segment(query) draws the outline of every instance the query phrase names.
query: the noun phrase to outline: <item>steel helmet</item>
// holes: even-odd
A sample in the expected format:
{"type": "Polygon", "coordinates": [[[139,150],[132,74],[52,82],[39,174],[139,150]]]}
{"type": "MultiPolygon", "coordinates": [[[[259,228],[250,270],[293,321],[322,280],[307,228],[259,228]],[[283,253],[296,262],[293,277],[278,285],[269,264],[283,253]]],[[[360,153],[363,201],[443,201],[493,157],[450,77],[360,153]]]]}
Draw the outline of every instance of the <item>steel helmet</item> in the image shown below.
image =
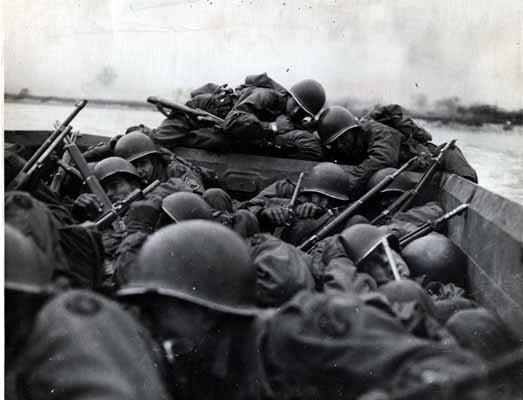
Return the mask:
{"type": "Polygon", "coordinates": [[[304,180],[303,188],[301,193],[318,193],[337,200],[348,201],[349,199],[347,194],[349,190],[350,184],[349,176],[343,169],[343,168],[331,162],[322,162],[313,167],[304,180]]]}
{"type": "Polygon", "coordinates": [[[397,238],[392,234],[388,233],[384,230],[369,224],[356,224],[344,230],[340,236],[340,240],[349,258],[358,266],[364,261],[373,253],[375,249],[379,247],[384,237],[387,238],[391,248],[399,252],[399,243],[397,238]]]}
{"type": "Polygon", "coordinates": [[[290,88],[289,92],[294,99],[303,110],[313,117],[321,110],[325,103],[326,97],[324,87],[318,82],[311,79],[306,79],[297,83],[290,88]]]}
{"type": "Polygon", "coordinates": [[[184,220],[198,219],[211,220],[213,216],[213,212],[209,204],[200,196],[191,192],[175,192],[163,199],[162,204],[162,210],[175,222],[180,222],[184,220]]]}
{"type": "Polygon", "coordinates": [[[404,303],[416,301],[422,306],[425,312],[434,317],[437,314],[433,300],[425,289],[415,281],[408,279],[400,279],[402,280],[389,282],[379,287],[377,291],[385,295],[390,303],[404,303]]]}
{"type": "Polygon", "coordinates": [[[455,283],[459,285],[464,285],[467,268],[467,258],[460,248],[444,235],[434,232],[415,240],[409,244],[402,250],[401,254],[411,271],[413,276],[426,275],[428,281],[438,281],[444,283],[455,283]]]}
{"type": "Polygon", "coordinates": [[[19,231],[6,223],[5,228],[5,289],[20,292],[36,294],[45,294],[49,293],[49,288],[52,283],[53,269],[53,264],[45,262],[43,255],[31,239],[25,236],[19,231]]]}
{"type": "Polygon", "coordinates": [[[241,316],[255,316],[259,311],[256,306],[256,272],[250,261],[250,252],[245,242],[236,233],[222,225],[211,221],[191,220],[164,227],[149,237],[140,252],[137,264],[130,269],[128,277],[128,284],[119,291],[120,296],[133,296],[154,293],[179,299],[221,312],[241,316]]]}
{"type": "Polygon", "coordinates": [[[131,162],[135,161],[143,157],[160,153],[152,139],[143,133],[136,131],[134,131],[121,137],[117,142],[114,149],[114,155],[125,159],[131,162]]]}
{"type": "Polygon", "coordinates": [[[355,116],[347,109],[341,106],[332,106],[321,112],[318,118],[318,133],[324,145],[329,144],[345,133],[352,129],[360,126],[355,116]]]}
{"type": "Polygon", "coordinates": [[[133,177],[139,180],[140,178],[134,166],[128,161],[122,158],[118,157],[108,157],[98,162],[94,167],[94,174],[99,181],[101,182],[106,179],[118,174],[122,174],[133,177]]]}
{"type": "MultiPolygon", "coordinates": [[[[398,176],[384,189],[379,193],[395,193],[399,195],[411,189],[416,185],[416,181],[409,178],[406,174],[403,173],[398,176]]],[[[398,170],[395,168],[386,168],[378,171],[372,175],[368,182],[367,187],[367,191],[371,189],[377,185],[387,176],[392,174],[398,170]]]]}

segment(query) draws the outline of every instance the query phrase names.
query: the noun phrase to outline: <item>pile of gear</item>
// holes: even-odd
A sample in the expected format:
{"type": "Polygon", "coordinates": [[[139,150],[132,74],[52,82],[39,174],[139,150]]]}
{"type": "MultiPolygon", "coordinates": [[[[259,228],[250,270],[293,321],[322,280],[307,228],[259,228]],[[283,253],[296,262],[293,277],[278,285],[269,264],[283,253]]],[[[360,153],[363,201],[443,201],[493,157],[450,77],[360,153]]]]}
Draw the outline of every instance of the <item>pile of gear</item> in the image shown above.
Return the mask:
{"type": "Polygon", "coordinates": [[[494,313],[477,305],[468,292],[466,255],[445,235],[447,220],[465,210],[466,204],[446,213],[436,201],[423,204],[417,196],[438,168],[477,181],[475,173],[453,142],[440,146],[432,145],[430,133],[420,127],[397,105],[378,107],[360,120],[343,107],[324,108],[326,96],[321,83],[304,79],[288,90],[264,74],[248,76],[244,84],[234,90],[210,83],[195,91],[184,106],[155,98],[151,99],[168,117],[156,130],[138,125],[107,142],[81,153],[68,124],[85,104],[79,106],[26,162],[17,148],[5,147],[6,188],[5,199],[6,398],[15,399],[351,399],[368,400],[409,398],[462,399],[521,398],[522,367],[514,362],[518,341],[494,313]],[[178,146],[317,160],[317,164],[297,181],[277,180],[250,199],[235,199],[222,188],[217,173],[175,155],[178,146]],[[488,380],[502,375],[503,386],[488,380]]]}

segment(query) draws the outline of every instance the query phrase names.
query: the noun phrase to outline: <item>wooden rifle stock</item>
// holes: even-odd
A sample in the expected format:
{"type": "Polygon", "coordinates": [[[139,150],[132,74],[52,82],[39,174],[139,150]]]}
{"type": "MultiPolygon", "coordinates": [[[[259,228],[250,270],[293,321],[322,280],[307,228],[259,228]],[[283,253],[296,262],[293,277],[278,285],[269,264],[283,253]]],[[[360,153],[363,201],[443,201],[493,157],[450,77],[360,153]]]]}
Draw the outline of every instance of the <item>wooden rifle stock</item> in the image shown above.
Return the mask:
{"type": "Polygon", "coordinates": [[[146,101],[159,107],[163,107],[171,109],[180,111],[196,118],[202,117],[207,118],[213,121],[216,125],[221,126],[223,125],[224,121],[223,119],[203,110],[189,107],[185,105],[176,103],[163,98],[154,96],[149,96],[146,101]]]}
{"type": "Polygon", "coordinates": [[[305,241],[297,247],[303,251],[307,251],[319,241],[325,238],[341,224],[349,218],[363,205],[371,198],[386,187],[398,176],[412,165],[418,158],[417,156],[412,158],[391,175],[388,175],[374,187],[357,200],[343,211],[335,218],[322,227],[305,241]]]}
{"type": "Polygon", "coordinates": [[[65,148],[70,155],[78,170],[82,176],[89,189],[96,197],[102,206],[103,210],[102,212],[106,213],[113,209],[113,206],[111,202],[100,183],[89,167],[81,152],[76,144],[69,141],[65,148]]]}

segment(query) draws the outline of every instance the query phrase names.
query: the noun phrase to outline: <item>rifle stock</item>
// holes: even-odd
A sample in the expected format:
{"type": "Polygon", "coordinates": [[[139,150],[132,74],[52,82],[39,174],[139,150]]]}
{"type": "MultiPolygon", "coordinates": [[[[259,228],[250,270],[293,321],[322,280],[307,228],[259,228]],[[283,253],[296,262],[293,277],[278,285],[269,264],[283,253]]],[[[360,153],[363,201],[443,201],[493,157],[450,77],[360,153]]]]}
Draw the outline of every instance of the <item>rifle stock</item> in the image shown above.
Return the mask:
{"type": "Polygon", "coordinates": [[[328,236],[333,231],[350,217],[363,205],[371,198],[387,186],[398,176],[415,162],[418,158],[417,156],[412,158],[391,175],[388,175],[374,187],[339,214],[339,215],[322,227],[305,241],[298,246],[298,248],[304,251],[308,251],[314,244],[328,236]]]}
{"type": "Polygon", "coordinates": [[[88,166],[88,165],[77,145],[74,143],[70,142],[64,147],[70,155],[78,170],[91,191],[96,197],[102,206],[103,213],[107,213],[114,208],[111,202],[100,183],[88,166]]]}
{"type": "Polygon", "coordinates": [[[149,96],[146,101],[158,107],[163,107],[171,109],[180,111],[196,118],[200,117],[204,117],[209,119],[213,121],[216,125],[221,126],[223,125],[224,121],[223,119],[212,114],[206,111],[199,109],[192,108],[185,105],[176,103],[163,98],[154,96],[149,96]]]}

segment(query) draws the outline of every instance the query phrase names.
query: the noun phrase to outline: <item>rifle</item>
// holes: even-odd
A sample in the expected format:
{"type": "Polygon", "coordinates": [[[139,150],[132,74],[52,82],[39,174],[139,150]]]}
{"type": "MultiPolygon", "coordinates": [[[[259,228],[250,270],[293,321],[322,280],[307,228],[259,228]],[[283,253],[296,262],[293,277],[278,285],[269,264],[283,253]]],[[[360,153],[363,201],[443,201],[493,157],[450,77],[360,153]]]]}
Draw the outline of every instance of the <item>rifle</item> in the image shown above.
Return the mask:
{"type": "Polygon", "coordinates": [[[462,213],[469,207],[470,203],[464,203],[440,217],[433,221],[428,221],[413,231],[405,235],[399,239],[400,248],[403,248],[413,241],[426,235],[432,232],[439,226],[453,217],[462,213]]]}
{"type": "Polygon", "coordinates": [[[115,221],[126,213],[134,201],[141,200],[157,187],[160,183],[159,179],[152,182],[152,183],[142,190],[140,189],[135,189],[122,201],[115,203],[111,209],[97,220],[95,224],[97,228],[103,229],[107,226],[115,221]]]}
{"type": "Polygon", "coordinates": [[[370,222],[373,225],[379,225],[383,223],[387,217],[392,216],[407,209],[412,203],[414,199],[425,185],[429,182],[441,162],[442,158],[447,151],[456,141],[456,138],[450,142],[446,143],[437,156],[433,160],[432,164],[427,169],[414,188],[401,194],[386,210],[384,210],[370,222]]]}
{"type": "MultiPolygon", "coordinates": [[[[65,151],[61,159],[57,161],[59,167],[57,172],[54,176],[52,181],[50,185],[50,189],[56,193],[60,193],[62,185],[66,175],[68,172],[80,177],[80,179],[84,179],[79,174],[77,170],[70,166],[71,161],[71,157],[69,152],[65,151]]],[[[79,135],[78,132],[73,132],[69,139],[73,143],[75,143],[79,135]]]]}
{"type": "MultiPolygon", "coordinates": [[[[90,191],[94,194],[99,202],[102,206],[102,213],[108,213],[115,208],[114,207],[100,183],[89,167],[81,152],[76,144],[67,139],[66,138],[67,143],[65,147],[66,151],[68,152],[80,173],[83,179],[89,187],[90,191]]],[[[119,223],[114,223],[113,228],[117,231],[122,230],[123,226],[119,223]]]]}
{"type": "Polygon", "coordinates": [[[73,111],[62,123],[42,144],[31,157],[17,175],[10,183],[7,188],[7,190],[19,190],[26,186],[34,175],[42,166],[45,160],[62,140],[70,130],[65,135],[64,132],[79,112],[84,108],[87,103],[87,100],[82,100],[75,108],[73,111]]]}
{"type": "Polygon", "coordinates": [[[173,102],[163,98],[154,96],[147,97],[147,102],[154,104],[163,114],[162,109],[163,107],[182,112],[186,114],[199,120],[205,119],[210,120],[219,127],[223,126],[224,121],[223,119],[212,114],[206,111],[196,108],[192,108],[185,105],[173,102]]]}
{"type": "Polygon", "coordinates": [[[22,190],[32,182],[37,173],[42,167],[48,157],[54,150],[70,132],[72,128],[68,126],[56,136],[53,141],[48,144],[44,150],[40,152],[39,157],[31,162],[30,165],[28,161],[13,180],[9,183],[7,190],[22,190]]]}
{"type": "Polygon", "coordinates": [[[387,176],[374,187],[340,213],[340,214],[320,228],[316,233],[311,236],[298,246],[299,250],[307,251],[315,244],[326,237],[340,225],[350,217],[371,198],[386,187],[398,176],[405,170],[409,168],[419,157],[415,156],[408,161],[392,174],[387,176]]]}
{"type": "MultiPolygon", "coordinates": [[[[302,181],[303,181],[304,174],[302,171],[299,176],[294,190],[287,208],[289,211],[291,219],[294,215],[294,209],[297,198],[301,188],[302,181]]],[[[282,227],[277,227],[274,233],[275,237],[280,238],[284,228],[282,227]]],[[[290,226],[290,222],[288,220],[285,224],[285,226],[290,226]]]]}

